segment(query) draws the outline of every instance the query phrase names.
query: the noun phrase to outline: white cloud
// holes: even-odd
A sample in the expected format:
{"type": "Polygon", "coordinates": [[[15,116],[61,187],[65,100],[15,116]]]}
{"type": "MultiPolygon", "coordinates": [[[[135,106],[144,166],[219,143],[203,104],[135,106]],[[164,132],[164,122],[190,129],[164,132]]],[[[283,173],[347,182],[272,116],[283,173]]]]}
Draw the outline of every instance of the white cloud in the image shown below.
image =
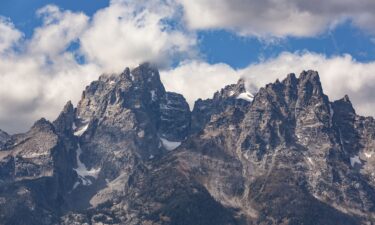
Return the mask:
{"type": "Polygon", "coordinates": [[[88,60],[103,67],[105,70],[111,72],[124,70],[124,65],[135,66],[146,61],[155,63],[161,66],[169,65],[173,60],[177,60],[179,57],[194,54],[194,48],[196,40],[194,34],[185,32],[182,27],[174,28],[164,21],[173,19],[177,21],[178,13],[172,8],[177,6],[172,3],[160,4],[160,1],[140,1],[135,3],[131,1],[113,1],[110,7],[101,10],[96,13],[89,29],[85,32],[81,38],[81,50],[88,60]],[[148,7],[142,7],[145,3],[148,7]]]}
{"type": "Polygon", "coordinates": [[[214,92],[227,85],[236,82],[240,77],[244,77],[247,82],[247,88],[253,93],[261,87],[278,79],[282,80],[290,73],[294,72],[298,76],[302,71],[311,69],[319,72],[324,91],[329,97],[331,101],[339,99],[348,94],[357,112],[362,115],[374,115],[373,110],[375,106],[375,81],[375,62],[365,63],[356,62],[350,55],[337,56],[329,58],[321,54],[307,52],[297,53],[293,53],[285,52],[274,58],[255,64],[250,65],[243,69],[236,70],[225,64],[217,64],[211,65],[204,62],[193,61],[184,63],[176,68],[161,72],[162,80],[168,90],[183,94],[192,108],[194,100],[201,98],[211,98],[214,92]]]}
{"type": "Polygon", "coordinates": [[[8,20],[6,18],[0,17],[0,54],[6,53],[5,52],[5,51],[12,47],[22,36],[21,32],[20,32],[14,28],[14,25],[8,20]]]}
{"type": "Polygon", "coordinates": [[[264,38],[264,37],[307,36],[314,36],[348,19],[361,28],[368,30],[375,33],[375,17],[374,13],[375,7],[375,2],[372,0],[359,0],[357,1],[345,0],[262,0],[182,0],[178,0],[184,7],[186,21],[192,29],[227,29],[235,31],[242,35],[253,35],[264,38]]]}
{"type": "Polygon", "coordinates": [[[88,25],[89,18],[83,13],[74,13],[70,11],[61,11],[57,6],[51,5],[47,5],[36,12],[43,20],[43,25],[40,27],[35,29],[33,36],[30,42],[27,46],[28,48],[29,54],[38,55],[42,55],[46,57],[53,57],[62,53],[66,51],[67,47],[73,42],[78,40],[80,36],[85,30],[88,25]]]}
{"type": "Polygon", "coordinates": [[[161,71],[161,79],[164,85],[167,90],[183,94],[192,109],[195,101],[199,98],[207,99],[212,97],[215,91],[219,90],[227,84],[236,83],[239,78],[240,73],[225,63],[211,65],[205,62],[199,61],[185,61],[175,68],[167,70],[161,71]]]}
{"type": "Polygon", "coordinates": [[[0,122],[1,128],[9,132],[14,132],[25,131],[35,121],[41,117],[45,117],[49,119],[54,119],[67,101],[72,99],[76,104],[84,87],[92,80],[97,78],[99,71],[97,67],[93,65],[79,65],[72,61],[72,56],[67,54],[59,57],[53,60],[60,65],[45,66],[40,60],[27,56],[20,56],[16,58],[1,59],[0,62],[0,122]]]}
{"type": "MultiPolygon", "coordinates": [[[[36,120],[43,116],[50,119],[54,119],[65,103],[70,99],[77,102],[81,92],[85,86],[99,75],[101,69],[93,64],[88,64],[82,65],[78,64],[75,58],[77,53],[66,51],[71,43],[78,40],[80,33],[86,28],[88,21],[88,17],[81,13],[75,13],[68,11],[60,11],[56,6],[47,6],[38,11],[43,21],[43,25],[36,29],[31,39],[26,40],[24,39],[20,40],[21,32],[15,28],[10,22],[5,23],[7,27],[7,36],[12,35],[12,38],[8,38],[8,45],[2,49],[7,49],[5,54],[0,54],[0,121],[1,129],[11,132],[24,131],[28,127],[36,120]],[[12,46],[16,41],[18,45],[16,51],[12,46]]],[[[4,21],[0,26],[4,26],[4,21]]]]}

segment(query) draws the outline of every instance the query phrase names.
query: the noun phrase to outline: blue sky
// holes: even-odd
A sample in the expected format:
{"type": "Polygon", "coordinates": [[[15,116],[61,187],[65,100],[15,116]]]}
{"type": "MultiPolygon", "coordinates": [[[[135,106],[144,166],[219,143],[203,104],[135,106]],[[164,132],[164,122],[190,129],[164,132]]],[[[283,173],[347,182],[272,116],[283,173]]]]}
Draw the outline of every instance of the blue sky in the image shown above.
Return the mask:
{"type": "MultiPolygon", "coordinates": [[[[308,51],[326,54],[328,56],[341,55],[346,53],[352,55],[357,61],[366,62],[374,60],[375,56],[375,46],[370,34],[354,26],[348,21],[332,29],[312,37],[289,37],[278,40],[273,43],[254,37],[242,36],[227,30],[221,29],[214,29],[198,31],[199,49],[204,58],[210,63],[217,63],[224,62],[235,68],[242,68],[265,59],[276,56],[282,52],[287,51],[291,52],[308,50],[308,51]]],[[[109,0],[62,0],[58,1],[44,0],[35,0],[31,1],[23,0],[4,0],[0,2],[0,15],[9,19],[14,23],[15,27],[23,32],[26,38],[31,37],[35,28],[41,25],[41,19],[36,15],[36,11],[46,5],[53,4],[64,10],[69,10],[77,12],[84,12],[86,15],[91,16],[101,9],[109,6],[109,0]]]]}
{"type": "Polygon", "coordinates": [[[282,52],[287,51],[291,52],[300,51],[308,51],[320,53],[330,56],[346,54],[351,54],[357,61],[366,62],[374,60],[375,56],[375,44],[371,41],[372,36],[358,29],[347,22],[330,31],[326,32],[315,37],[301,38],[291,37],[280,40],[275,43],[268,43],[255,37],[243,37],[224,30],[212,31],[204,31],[199,33],[200,42],[199,46],[201,51],[206,55],[206,59],[211,63],[215,63],[224,62],[236,68],[246,67],[251,63],[258,62],[265,59],[276,56],[282,52]]]}
{"type": "Polygon", "coordinates": [[[103,8],[109,5],[109,0],[61,0],[57,1],[43,0],[34,0],[30,1],[26,0],[2,0],[0,3],[0,15],[11,19],[16,27],[24,32],[25,36],[29,37],[32,35],[34,28],[41,24],[41,20],[37,18],[35,13],[38,9],[43,7],[49,4],[54,4],[64,9],[75,11],[82,11],[88,15],[93,15],[98,9],[103,8]]]}
{"type": "Polygon", "coordinates": [[[348,93],[359,114],[374,115],[375,97],[375,2],[371,0],[345,1],[337,0],[314,1],[306,0],[148,0],[62,0],[58,1],[44,0],[1,0],[0,8],[0,128],[12,132],[24,131],[40,116],[53,120],[67,100],[77,103],[84,87],[102,73],[119,73],[127,66],[133,67],[145,61],[152,62],[160,68],[161,78],[167,90],[183,93],[192,108],[196,98],[210,98],[213,92],[241,77],[246,79],[249,91],[255,92],[260,87],[291,72],[299,73],[305,69],[319,70],[325,91],[333,101],[348,93]]]}

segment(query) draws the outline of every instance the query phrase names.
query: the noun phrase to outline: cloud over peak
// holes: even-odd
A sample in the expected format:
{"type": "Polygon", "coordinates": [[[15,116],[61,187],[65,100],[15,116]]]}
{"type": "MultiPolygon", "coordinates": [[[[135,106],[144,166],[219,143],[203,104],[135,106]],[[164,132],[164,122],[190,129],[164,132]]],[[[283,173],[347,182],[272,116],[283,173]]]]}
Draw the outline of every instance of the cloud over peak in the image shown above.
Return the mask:
{"type": "Polygon", "coordinates": [[[373,110],[375,103],[375,68],[375,62],[362,63],[358,62],[349,55],[329,57],[321,54],[304,51],[305,52],[284,52],[277,56],[241,69],[235,69],[223,63],[217,64],[210,64],[200,61],[191,61],[182,63],[176,68],[161,72],[162,80],[167,90],[174,91],[183,94],[192,108],[194,101],[198,98],[211,98],[214,92],[227,84],[235,83],[240,77],[245,78],[248,90],[254,94],[260,88],[269,83],[273,82],[277,79],[282,80],[290,73],[294,73],[298,74],[304,70],[316,70],[319,72],[324,91],[332,101],[342,98],[346,94],[350,96],[351,100],[358,114],[367,116],[374,115],[373,110]]]}
{"type": "Polygon", "coordinates": [[[184,28],[168,26],[167,21],[175,16],[174,11],[167,5],[160,4],[150,9],[128,1],[113,1],[109,6],[96,12],[91,19],[82,12],[74,12],[67,10],[62,10],[54,5],[48,5],[38,10],[37,15],[42,19],[42,25],[34,29],[32,37],[28,39],[20,38],[24,35],[8,20],[0,18],[0,122],[1,128],[10,132],[22,131],[35,120],[42,116],[53,119],[68,100],[78,101],[81,92],[88,83],[96,78],[102,73],[120,72],[127,66],[134,66],[146,61],[155,63],[162,67],[170,65],[177,58],[195,54],[195,37],[193,33],[185,33],[184,28]]]}
{"type": "Polygon", "coordinates": [[[149,0],[132,1],[128,0],[112,0],[109,6],[99,10],[90,17],[81,12],[63,10],[54,5],[48,5],[40,9],[36,13],[42,21],[41,25],[35,28],[31,38],[25,38],[22,32],[15,27],[9,19],[0,18],[0,128],[12,133],[26,130],[39,116],[54,119],[67,100],[71,100],[76,104],[84,87],[102,73],[121,72],[126,66],[133,67],[147,61],[158,65],[161,70],[161,78],[167,89],[184,94],[191,107],[197,98],[210,98],[214,92],[227,84],[234,83],[241,77],[246,77],[252,92],[269,82],[282,78],[290,72],[298,73],[306,69],[319,70],[325,91],[333,99],[341,98],[344,94],[349,94],[358,112],[367,115],[373,115],[375,79],[375,62],[359,63],[349,55],[339,55],[331,57],[311,52],[285,52],[258,63],[253,63],[242,69],[236,69],[224,63],[211,64],[202,59],[198,39],[200,30],[223,29],[245,36],[255,36],[259,38],[284,38],[290,36],[304,37],[316,35],[347,20],[366,31],[375,32],[375,17],[372,13],[375,9],[375,3],[371,0],[360,0],[356,1],[342,0],[293,1],[289,0],[149,0]]]}
{"type": "Polygon", "coordinates": [[[179,16],[173,8],[177,6],[171,3],[167,4],[160,4],[160,1],[141,1],[136,3],[129,1],[113,1],[110,7],[100,10],[95,14],[89,27],[81,37],[81,51],[88,61],[92,62],[101,66],[107,71],[118,71],[122,69],[124,65],[134,66],[146,61],[154,63],[160,66],[167,66],[180,57],[194,54],[194,48],[196,41],[194,33],[187,33],[182,26],[174,28],[167,23],[179,16]]]}

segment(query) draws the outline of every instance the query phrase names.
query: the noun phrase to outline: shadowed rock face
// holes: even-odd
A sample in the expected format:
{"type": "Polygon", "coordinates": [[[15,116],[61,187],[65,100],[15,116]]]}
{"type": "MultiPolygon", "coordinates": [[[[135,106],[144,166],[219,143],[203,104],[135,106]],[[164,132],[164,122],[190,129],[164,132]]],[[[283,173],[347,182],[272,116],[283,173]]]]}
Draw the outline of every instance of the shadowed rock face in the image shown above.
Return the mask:
{"type": "Polygon", "coordinates": [[[188,105],[185,99],[182,95],[175,93],[167,92],[160,105],[160,126],[158,130],[160,135],[168,140],[175,141],[183,141],[188,135],[190,130],[191,116],[190,110],[188,105]]]}
{"type": "Polygon", "coordinates": [[[323,92],[318,73],[314,71],[303,71],[298,78],[290,73],[285,80],[266,85],[253,96],[246,91],[243,79],[215,93],[212,99],[198,100],[191,113],[183,95],[165,91],[157,71],[151,64],[143,64],[132,70],[127,69],[119,75],[104,75],[87,86],[76,109],[69,101],[53,124],[41,118],[26,134],[10,135],[0,131],[0,224],[172,224],[223,224],[370,224],[375,218],[375,173],[375,123],[373,118],[357,116],[348,97],[332,102],[323,92]]]}
{"type": "Polygon", "coordinates": [[[4,150],[9,142],[11,141],[11,136],[5,132],[1,130],[0,131],[0,150],[4,150]]]}

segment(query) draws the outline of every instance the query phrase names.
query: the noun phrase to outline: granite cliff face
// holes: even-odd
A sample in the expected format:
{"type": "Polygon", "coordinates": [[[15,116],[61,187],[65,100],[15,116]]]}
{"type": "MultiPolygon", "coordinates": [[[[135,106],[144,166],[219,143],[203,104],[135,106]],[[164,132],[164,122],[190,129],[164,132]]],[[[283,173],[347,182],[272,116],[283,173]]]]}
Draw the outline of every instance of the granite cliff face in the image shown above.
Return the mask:
{"type": "Polygon", "coordinates": [[[357,116],[348,96],[333,102],[324,94],[318,73],[314,71],[303,71],[298,78],[290,73],[285,80],[266,85],[254,95],[247,93],[243,79],[215,93],[212,99],[197,100],[192,112],[182,95],[166,91],[161,83],[158,71],[150,64],[143,64],[132,70],[127,69],[119,75],[104,75],[87,86],[76,108],[69,101],[53,123],[41,118],[26,134],[9,135],[0,130],[0,224],[157,224],[161,225],[174,224],[223,224],[372,224],[375,220],[375,124],[374,118],[357,116]]]}

